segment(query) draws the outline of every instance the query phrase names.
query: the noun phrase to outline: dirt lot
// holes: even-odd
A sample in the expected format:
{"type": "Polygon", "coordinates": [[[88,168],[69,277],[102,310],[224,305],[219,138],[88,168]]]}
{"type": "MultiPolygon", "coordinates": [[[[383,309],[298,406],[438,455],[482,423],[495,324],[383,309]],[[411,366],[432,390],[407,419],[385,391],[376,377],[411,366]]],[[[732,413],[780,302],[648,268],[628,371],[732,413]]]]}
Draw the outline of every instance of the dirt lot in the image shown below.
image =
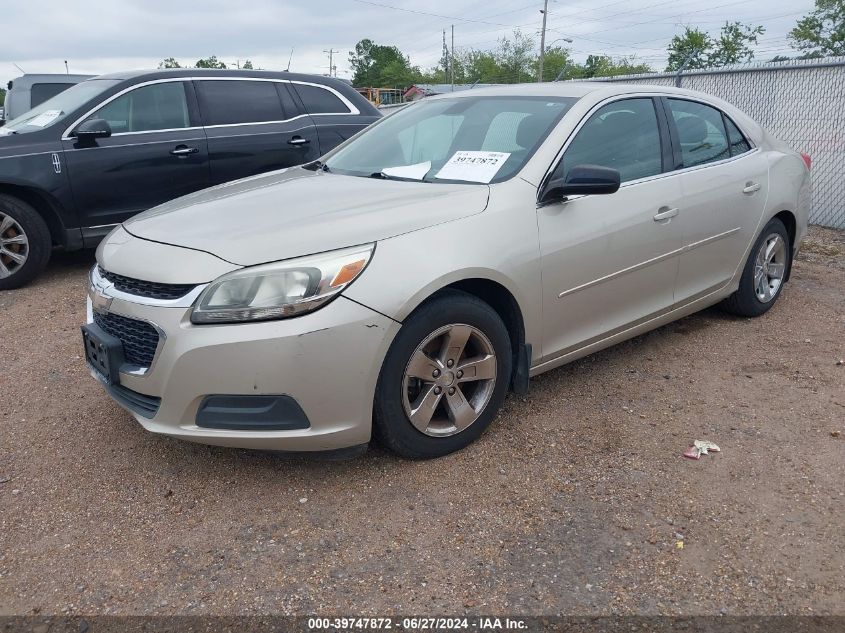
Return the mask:
{"type": "Polygon", "coordinates": [[[776,308],[758,320],[735,319],[712,309],[533,380],[528,397],[510,397],[500,418],[482,440],[460,453],[434,462],[405,462],[376,449],[351,462],[287,459],[272,454],[210,448],[152,436],[109,400],[81,361],[79,333],[90,253],[57,256],[46,275],[30,287],[0,295],[0,614],[75,614],[440,613],[845,614],[845,437],[845,365],[836,365],[845,355],[845,233],[815,229],[776,308]],[[724,452],[693,462],[680,456],[693,439],[715,440],[724,452]]]}

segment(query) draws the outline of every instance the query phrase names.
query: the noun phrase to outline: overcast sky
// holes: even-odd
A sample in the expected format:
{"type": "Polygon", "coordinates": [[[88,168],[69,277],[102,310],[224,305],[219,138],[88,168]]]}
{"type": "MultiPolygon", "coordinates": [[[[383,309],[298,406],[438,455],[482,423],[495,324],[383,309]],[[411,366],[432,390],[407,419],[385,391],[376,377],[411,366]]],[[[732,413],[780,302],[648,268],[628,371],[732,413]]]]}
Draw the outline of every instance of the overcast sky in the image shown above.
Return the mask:
{"type": "MultiPolygon", "coordinates": [[[[173,56],[184,65],[213,54],[229,65],[250,58],[257,67],[284,70],[293,47],[291,71],[326,74],[329,48],[339,51],[334,58],[339,76],[350,78],[348,54],[358,40],[368,37],[380,44],[394,44],[424,69],[437,64],[442,48],[442,30],[455,25],[455,48],[494,48],[498,39],[518,28],[539,42],[542,0],[322,0],[318,1],[268,0],[132,0],[17,2],[5,2],[0,33],[0,82],[21,75],[15,64],[27,72],[63,72],[66,59],[71,72],[96,74],[134,68],[154,68],[163,58],[173,56]]],[[[790,54],[786,35],[799,17],[813,9],[812,0],[549,0],[547,44],[569,46],[580,62],[589,54],[632,55],[660,70],[664,68],[666,44],[688,24],[716,33],[726,19],[765,25],[766,33],[759,42],[757,59],[766,60],[779,53],[790,54]],[[573,44],[554,40],[571,37],[573,44]]]]}

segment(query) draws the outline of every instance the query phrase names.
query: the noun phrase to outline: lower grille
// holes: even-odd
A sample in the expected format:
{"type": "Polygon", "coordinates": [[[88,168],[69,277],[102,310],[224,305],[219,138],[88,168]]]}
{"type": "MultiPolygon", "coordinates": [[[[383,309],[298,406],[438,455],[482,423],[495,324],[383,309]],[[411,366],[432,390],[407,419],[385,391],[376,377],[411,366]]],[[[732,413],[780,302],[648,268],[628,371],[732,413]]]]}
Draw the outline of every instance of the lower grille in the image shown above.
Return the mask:
{"type": "Polygon", "coordinates": [[[183,297],[197,286],[193,284],[169,284],[153,282],[131,278],[110,272],[98,266],[98,272],[101,277],[112,283],[116,290],[141,297],[164,300],[174,300],[183,297]]]}
{"type": "Polygon", "coordinates": [[[122,342],[124,350],[124,356],[127,362],[138,367],[147,368],[151,366],[159,343],[159,335],[157,330],[149,323],[110,313],[104,313],[94,312],[93,317],[94,322],[107,333],[117,338],[122,342]]]}
{"type": "Polygon", "coordinates": [[[151,419],[156,415],[161,403],[161,398],[141,394],[118,384],[105,387],[110,395],[120,404],[130,410],[146,418],[151,419]]]}

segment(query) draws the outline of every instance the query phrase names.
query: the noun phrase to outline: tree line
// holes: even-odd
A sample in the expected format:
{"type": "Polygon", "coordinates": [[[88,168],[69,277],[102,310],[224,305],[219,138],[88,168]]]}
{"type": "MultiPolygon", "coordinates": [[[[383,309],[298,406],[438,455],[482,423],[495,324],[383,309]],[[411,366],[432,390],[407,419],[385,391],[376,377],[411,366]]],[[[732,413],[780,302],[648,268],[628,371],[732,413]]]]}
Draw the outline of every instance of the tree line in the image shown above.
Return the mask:
{"type": "MultiPolygon", "coordinates": [[[[539,55],[533,38],[516,29],[511,35],[501,38],[494,49],[485,50],[470,48],[457,50],[451,55],[446,48],[437,66],[425,69],[412,64],[410,58],[394,45],[379,44],[370,39],[361,39],[349,53],[353,85],[360,87],[393,87],[402,88],[421,83],[517,83],[537,80],[539,72],[539,55]]],[[[764,26],[727,21],[715,34],[689,25],[682,34],[673,37],[667,47],[667,71],[688,70],[724,66],[752,61],[755,57],[753,47],[765,32],[764,26]]],[[[845,0],[815,0],[815,8],[811,13],[801,18],[787,36],[791,46],[799,52],[796,58],[807,59],[845,55],[845,0]]],[[[547,81],[601,77],[656,72],[654,68],[633,56],[589,55],[583,63],[575,62],[570,49],[560,46],[551,46],[545,50],[542,80],[547,81]]],[[[227,68],[226,64],[213,56],[195,61],[194,68],[227,68]]],[[[160,63],[159,68],[179,68],[183,66],[171,56],[160,63]]],[[[252,62],[247,59],[241,68],[253,69],[252,62]]],[[[777,55],[772,61],[789,60],[789,56],[777,55]]]]}

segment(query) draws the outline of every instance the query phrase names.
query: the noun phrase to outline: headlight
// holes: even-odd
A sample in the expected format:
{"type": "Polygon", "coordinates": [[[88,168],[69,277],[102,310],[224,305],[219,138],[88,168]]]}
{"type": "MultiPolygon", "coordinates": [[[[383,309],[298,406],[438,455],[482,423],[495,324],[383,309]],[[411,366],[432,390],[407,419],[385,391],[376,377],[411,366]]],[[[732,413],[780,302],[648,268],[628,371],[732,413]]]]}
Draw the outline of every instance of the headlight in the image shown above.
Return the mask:
{"type": "Polygon", "coordinates": [[[212,282],[201,294],[192,312],[191,321],[196,324],[244,322],[286,318],[300,315],[315,310],[329,301],[360,275],[371,258],[375,244],[361,246],[259,266],[250,267],[227,274],[212,282]]]}

